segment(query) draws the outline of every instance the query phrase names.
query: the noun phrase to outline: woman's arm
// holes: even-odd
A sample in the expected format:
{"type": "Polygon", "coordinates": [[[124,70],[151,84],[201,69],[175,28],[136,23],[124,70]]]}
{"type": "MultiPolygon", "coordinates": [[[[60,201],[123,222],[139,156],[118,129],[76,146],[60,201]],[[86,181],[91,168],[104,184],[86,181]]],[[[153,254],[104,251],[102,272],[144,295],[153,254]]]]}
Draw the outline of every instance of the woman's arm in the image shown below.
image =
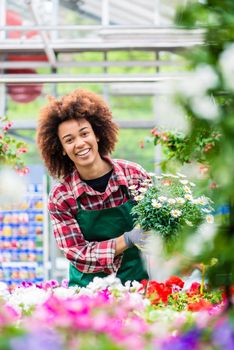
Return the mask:
{"type": "Polygon", "coordinates": [[[115,256],[117,256],[121,254],[127,249],[128,249],[128,247],[125,241],[124,236],[125,235],[122,235],[117,238],[116,239],[115,256]]]}
{"type": "Polygon", "coordinates": [[[118,271],[121,264],[122,258],[121,254],[116,255],[116,239],[112,239],[99,242],[90,242],[86,241],[77,222],[75,215],[78,211],[76,200],[59,186],[58,188],[51,192],[48,204],[48,207],[53,228],[54,235],[59,249],[63,252],[66,258],[80,271],[86,273],[104,272],[109,274],[118,271]]]}

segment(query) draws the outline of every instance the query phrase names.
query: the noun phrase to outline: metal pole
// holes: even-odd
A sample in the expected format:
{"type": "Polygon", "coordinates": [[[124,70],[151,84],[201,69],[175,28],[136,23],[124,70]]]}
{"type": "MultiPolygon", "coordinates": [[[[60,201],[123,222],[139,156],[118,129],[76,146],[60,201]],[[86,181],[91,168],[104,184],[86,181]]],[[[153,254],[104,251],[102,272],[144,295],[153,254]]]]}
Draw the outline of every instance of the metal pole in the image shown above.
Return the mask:
{"type": "Polygon", "coordinates": [[[102,26],[108,26],[109,24],[109,0],[102,0],[102,26]]]}
{"type": "MultiPolygon", "coordinates": [[[[59,0],[53,0],[52,3],[51,20],[52,26],[57,27],[58,27],[58,23],[59,7],[59,0]]],[[[51,36],[52,40],[54,40],[58,39],[58,30],[54,30],[51,32],[51,36]]]]}
{"type": "Polygon", "coordinates": [[[6,36],[6,33],[4,29],[6,22],[6,2],[5,0],[1,0],[0,3],[0,28],[3,27],[2,31],[1,29],[0,32],[0,39],[4,40],[6,36]]]}
{"type": "MultiPolygon", "coordinates": [[[[41,30],[39,33],[45,46],[45,51],[49,61],[51,63],[52,67],[56,66],[56,57],[54,52],[53,49],[51,49],[47,35],[45,31],[41,30]]],[[[25,3],[28,5],[30,9],[35,22],[38,25],[40,25],[40,19],[35,9],[32,1],[30,0],[25,0],[25,3]]]]}
{"type": "Polygon", "coordinates": [[[159,26],[160,26],[160,21],[161,23],[160,18],[160,0],[154,0],[154,25],[159,26]]]}
{"type": "MultiPolygon", "coordinates": [[[[3,116],[5,115],[6,109],[6,89],[5,84],[0,84],[0,115],[3,116]]],[[[5,26],[6,22],[6,1],[4,0],[0,0],[0,26],[3,27],[5,26]]],[[[6,36],[6,32],[3,30],[1,31],[0,32],[0,39],[4,40],[6,36]]],[[[0,74],[3,74],[4,72],[5,71],[0,68],[0,74]]],[[[5,54],[0,55],[3,56],[0,58],[4,60],[4,58],[5,54]]],[[[1,68],[1,64],[0,66],[1,68]]]]}

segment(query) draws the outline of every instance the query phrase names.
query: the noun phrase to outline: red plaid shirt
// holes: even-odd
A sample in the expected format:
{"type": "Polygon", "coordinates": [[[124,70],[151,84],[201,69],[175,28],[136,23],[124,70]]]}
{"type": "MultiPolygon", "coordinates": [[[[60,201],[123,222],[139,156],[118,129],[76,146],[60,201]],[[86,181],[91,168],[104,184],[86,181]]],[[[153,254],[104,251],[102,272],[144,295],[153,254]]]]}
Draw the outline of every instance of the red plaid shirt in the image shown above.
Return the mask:
{"type": "Polygon", "coordinates": [[[78,210],[77,200],[85,191],[86,195],[80,198],[80,202],[82,209],[89,210],[99,210],[118,206],[127,201],[126,197],[121,189],[121,185],[128,187],[132,185],[139,187],[143,180],[150,177],[141,166],[135,163],[124,160],[114,160],[106,158],[113,165],[113,171],[110,178],[105,192],[101,193],[94,190],[81,180],[76,169],[60,183],[54,186],[50,193],[48,207],[53,227],[54,234],[59,248],[62,250],[66,258],[81,272],[88,273],[104,272],[108,274],[117,272],[121,264],[122,259],[122,255],[115,256],[115,239],[112,239],[99,242],[95,241],[90,242],[86,241],[77,222],[76,217],[78,210]]]}

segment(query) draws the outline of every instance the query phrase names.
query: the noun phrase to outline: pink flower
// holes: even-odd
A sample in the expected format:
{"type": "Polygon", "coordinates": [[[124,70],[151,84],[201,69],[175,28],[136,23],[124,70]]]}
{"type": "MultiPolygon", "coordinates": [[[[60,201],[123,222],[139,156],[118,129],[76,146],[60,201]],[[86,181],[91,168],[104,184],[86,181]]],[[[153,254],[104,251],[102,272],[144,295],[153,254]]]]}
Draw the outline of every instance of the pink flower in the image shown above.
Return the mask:
{"type": "Polygon", "coordinates": [[[17,151],[17,153],[21,154],[29,152],[28,151],[28,149],[26,148],[19,148],[17,151]]]}

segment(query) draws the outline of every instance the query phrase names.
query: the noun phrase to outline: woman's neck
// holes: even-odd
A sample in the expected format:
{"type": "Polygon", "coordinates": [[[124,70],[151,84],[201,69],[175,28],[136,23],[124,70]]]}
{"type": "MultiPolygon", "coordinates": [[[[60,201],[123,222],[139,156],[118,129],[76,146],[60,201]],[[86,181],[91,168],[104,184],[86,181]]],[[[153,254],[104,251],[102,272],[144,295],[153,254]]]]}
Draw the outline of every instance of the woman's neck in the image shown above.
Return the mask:
{"type": "Polygon", "coordinates": [[[98,178],[104,175],[109,172],[112,168],[112,165],[108,162],[107,161],[100,158],[100,162],[96,163],[92,165],[88,168],[87,167],[83,168],[78,167],[80,168],[78,170],[80,177],[84,180],[90,180],[98,178]]]}

